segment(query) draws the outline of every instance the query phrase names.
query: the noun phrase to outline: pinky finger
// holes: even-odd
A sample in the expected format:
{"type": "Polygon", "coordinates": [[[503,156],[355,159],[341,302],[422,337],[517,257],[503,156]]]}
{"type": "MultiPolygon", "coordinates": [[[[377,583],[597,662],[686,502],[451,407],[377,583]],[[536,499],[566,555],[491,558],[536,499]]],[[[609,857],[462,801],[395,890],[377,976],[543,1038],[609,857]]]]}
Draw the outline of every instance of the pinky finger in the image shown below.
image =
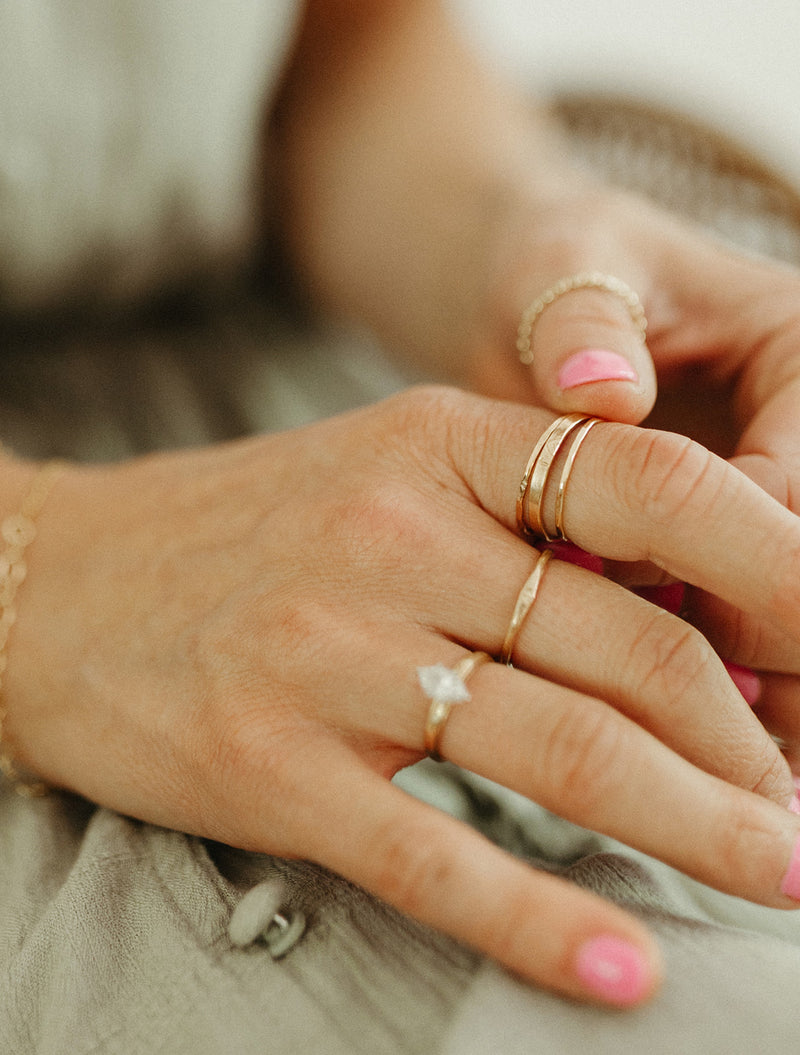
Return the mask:
{"type": "Polygon", "coordinates": [[[661,957],[653,938],[636,919],[612,904],[556,876],[540,872],[499,849],[467,825],[411,797],[350,756],[319,776],[327,784],[326,817],[320,818],[318,802],[313,831],[308,834],[306,853],[409,915],[477,949],[528,980],[577,999],[621,1007],[640,1005],[656,991],[661,977],[661,957]]]}

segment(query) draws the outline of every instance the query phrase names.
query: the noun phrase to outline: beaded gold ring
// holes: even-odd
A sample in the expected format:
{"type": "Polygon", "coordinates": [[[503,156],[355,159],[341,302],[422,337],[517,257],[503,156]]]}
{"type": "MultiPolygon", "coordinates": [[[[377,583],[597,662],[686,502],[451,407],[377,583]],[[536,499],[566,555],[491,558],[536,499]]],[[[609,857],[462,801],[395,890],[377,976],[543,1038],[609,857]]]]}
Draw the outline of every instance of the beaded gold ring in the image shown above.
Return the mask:
{"type": "Polygon", "coordinates": [[[647,322],[642,302],[634,290],[626,283],[615,276],[596,271],[589,271],[576,274],[562,279],[549,288],[533,301],[523,314],[518,330],[517,347],[521,364],[530,365],[533,361],[533,332],[537,321],[546,308],[565,294],[581,289],[592,288],[614,294],[624,301],[632,320],[639,330],[642,341],[646,338],[647,322]]]}

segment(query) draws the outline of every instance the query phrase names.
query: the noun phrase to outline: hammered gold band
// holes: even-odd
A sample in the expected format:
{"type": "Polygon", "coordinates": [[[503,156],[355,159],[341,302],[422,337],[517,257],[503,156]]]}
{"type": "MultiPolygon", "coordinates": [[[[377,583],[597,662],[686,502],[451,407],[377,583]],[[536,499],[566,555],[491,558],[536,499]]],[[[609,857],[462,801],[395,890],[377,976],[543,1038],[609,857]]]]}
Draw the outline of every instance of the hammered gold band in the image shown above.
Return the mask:
{"type": "Polygon", "coordinates": [[[575,433],[560,475],[556,496],[554,515],[555,533],[556,539],[567,541],[564,525],[564,509],[566,490],[577,454],[587,434],[601,419],[592,417],[580,424],[575,433]]]}
{"type": "Polygon", "coordinates": [[[479,666],[492,661],[487,652],[477,651],[466,656],[451,669],[440,665],[418,669],[419,679],[424,691],[431,701],[427,715],[424,734],[424,745],[426,753],[435,761],[440,762],[444,760],[439,749],[445,726],[453,706],[472,699],[466,687],[467,680],[479,666]]]}
{"type": "Polygon", "coordinates": [[[615,276],[596,271],[580,272],[580,273],[561,279],[533,301],[523,314],[518,331],[517,345],[520,361],[527,365],[533,362],[533,332],[539,318],[547,307],[564,295],[577,290],[591,288],[614,294],[623,300],[634,323],[638,329],[642,340],[646,338],[647,322],[642,302],[634,290],[626,283],[615,276]]]}
{"type": "Polygon", "coordinates": [[[500,661],[511,667],[513,666],[512,658],[515,645],[523,624],[537,597],[546,567],[553,556],[552,550],[545,548],[538,556],[532,572],[526,580],[518,595],[509,625],[505,635],[500,655],[500,661]]]}
{"type": "Polygon", "coordinates": [[[558,417],[545,431],[537,442],[528,460],[519,486],[516,503],[516,521],[518,532],[524,537],[542,538],[548,541],[562,540],[567,541],[564,525],[564,511],[566,491],[577,453],[590,429],[602,419],[574,413],[558,417]],[[554,465],[563,446],[570,439],[571,445],[561,471],[556,491],[554,520],[555,532],[550,534],[544,522],[544,500],[554,465]]]}

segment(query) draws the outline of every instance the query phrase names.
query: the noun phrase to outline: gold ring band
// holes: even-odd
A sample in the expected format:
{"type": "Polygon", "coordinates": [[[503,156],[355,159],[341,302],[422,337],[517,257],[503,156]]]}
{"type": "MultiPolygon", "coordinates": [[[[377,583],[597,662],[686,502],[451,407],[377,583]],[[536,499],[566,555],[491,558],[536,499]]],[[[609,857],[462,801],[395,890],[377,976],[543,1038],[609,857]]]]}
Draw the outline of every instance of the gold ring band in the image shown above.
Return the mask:
{"type": "Polygon", "coordinates": [[[440,745],[445,726],[453,706],[461,702],[469,701],[471,697],[466,687],[466,681],[478,667],[487,662],[491,662],[491,658],[486,652],[478,651],[465,656],[452,669],[441,665],[418,668],[418,676],[424,692],[431,701],[427,715],[424,733],[424,745],[426,753],[435,761],[440,762],[444,760],[440,752],[440,745]]]}
{"type": "Polygon", "coordinates": [[[521,363],[528,365],[533,362],[533,332],[538,319],[547,307],[564,295],[577,290],[591,288],[614,294],[623,300],[634,323],[638,329],[642,340],[646,338],[647,320],[641,300],[634,290],[626,283],[615,276],[598,271],[587,271],[561,279],[533,301],[523,314],[518,330],[517,347],[521,363]]]}
{"type": "Polygon", "coordinates": [[[555,538],[559,540],[568,541],[564,528],[564,505],[567,486],[577,454],[586,436],[593,426],[597,424],[601,419],[594,417],[583,422],[576,431],[561,472],[556,497],[554,514],[555,538]]]}
{"type": "Polygon", "coordinates": [[[512,657],[514,648],[522,626],[537,597],[546,567],[553,556],[552,550],[546,549],[539,553],[532,572],[526,580],[518,595],[510,622],[501,649],[500,660],[509,667],[513,666],[512,657]]]}
{"type": "MultiPolygon", "coordinates": [[[[584,415],[573,413],[557,418],[542,435],[534,447],[526,465],[519,487],[516,503],[516,521],[518,532],[523,536],[542,538],[551,541],[560,536],[549,535],[543,521],[543,503],[545,491],[552,467],[563,444],[574,431],[591,419],[584,415]]],[[[560,505],[563,513],[563,497],[560,505]]]]}

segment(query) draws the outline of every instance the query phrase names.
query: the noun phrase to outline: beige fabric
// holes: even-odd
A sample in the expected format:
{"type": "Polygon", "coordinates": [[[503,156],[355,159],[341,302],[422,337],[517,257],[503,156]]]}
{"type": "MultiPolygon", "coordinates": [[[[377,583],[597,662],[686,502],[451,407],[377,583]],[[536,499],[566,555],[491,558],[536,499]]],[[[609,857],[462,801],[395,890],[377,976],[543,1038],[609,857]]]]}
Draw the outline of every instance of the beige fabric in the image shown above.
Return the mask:
{"type": "Polygon", "coordinates": [[[257,227],[258,159],[266,100],[280,71],[299,7],[297,0],[225,0],[224,4],[185,0],[3,0],[0,11],[0,291],[7,305],[35,307],[72,293],[86,300],[124,302],[158,285],[241,258],[257,227]]]}
{"type": "MultiPolygon", "coordinates": [[[[705,1055],[756,1050],[788,1055],[794,1026],[800,918],[744,906],[447,767],[422,766],[403,775],[402,784],[481,828],[486,834],[541,867],[558,870],[633,906],[649,917],[661,935],[671,972],[665,993],[653,1007],[628,1017],[577,1007],[512,981],[461,947],[416,925],[319,868],[239,852],[131,821],[64,794],[31,803],[0,790],[0,1051],[21,1055],[224,1055],[228,1053],[447,1053],[644,1051],[705,1055]],[[226,936],[230,910],[250,884],[278,876],[288,904],[307,913],[308,931],[284,959],[273,962],[262,945],[236,950],[226,936]]],[[[43,216],[21,198],[28,220],[0,204],[0,265],[8,294],[38,302],[75,283],[95,295],[122,296],[185,270],[188,246],[204,245],[210,258],[234,244],[246,249],[241,221],[248,196],[244,144],[267,78],[251,40],[284,5],[129,3],[20,2],[0,10],[0,42],[14,41],[17,74],[25,52],[19,38],[25,17],[33,22],[37,54],[60,27],[82,26],[70,43],[76,68],[65,71],[68,94],[94,93],[97,76],[144,94],[145,102],[109,95],[112,115],[162,112],[160,124],[143,169],[133,168],[120,212],[91,193],[105,170],[101,160],[87,173],[47,126],[65,184],[38,190],[43,216]],[[236,113],[224,157],[208,158],[209,140],[173,116],[165,84],[177,85],[177,108],[208,66],[194,44],[219,33],[228,62],[208,73],[236,113]],[[159,34],[185,48],[185,81],[166,68],[157,92],[137,74],[133,47],[107,52],[96,35],[84,36],[90,11],[106,28],[124,16],[157,61],[159,34]],[[157,235],[175,186],[181,187],[178,235],[167,224],[163,248],[157,235]],[[93,248],[107,240],[110,280],[98,279],[93,248]],[[49,223],[56,251],[52,261],[45,249],[49,223]],[[164,129],[185,129],[174,145],[164,129]],[[38,34],[37,16],[52,33],[38,34]]],[[[295,327],[266,303],[263,290],[242,287],[224,299],[184,300],[111,322],[81,317],[66,324],[46,315],[24,325],[0,318],[0,417],[5,438],[28,453],[112,459],[159,446],[180,446],[291,425],[380,397],[406,382],[368,341],[295,327]]],[[[630,181],[752,248],[800,261],[797,206],[791,194],[714,138],[656,114],[581,99],[559,108],[586,162],[630,181]]],[[[83,131],[65,118],[90,154],[116,126],[103,105],[83,131]]],[[[31,102],[9,83],[11,106],[0,106],[0,166],[13,157],[3,136],[15,106],[31,102]]],[[[23,164],[0,187],[6,206],[31,192],[23,164]]],[[[47,83],[36,88],[54,120],[59,94],[47,83]]]]}

